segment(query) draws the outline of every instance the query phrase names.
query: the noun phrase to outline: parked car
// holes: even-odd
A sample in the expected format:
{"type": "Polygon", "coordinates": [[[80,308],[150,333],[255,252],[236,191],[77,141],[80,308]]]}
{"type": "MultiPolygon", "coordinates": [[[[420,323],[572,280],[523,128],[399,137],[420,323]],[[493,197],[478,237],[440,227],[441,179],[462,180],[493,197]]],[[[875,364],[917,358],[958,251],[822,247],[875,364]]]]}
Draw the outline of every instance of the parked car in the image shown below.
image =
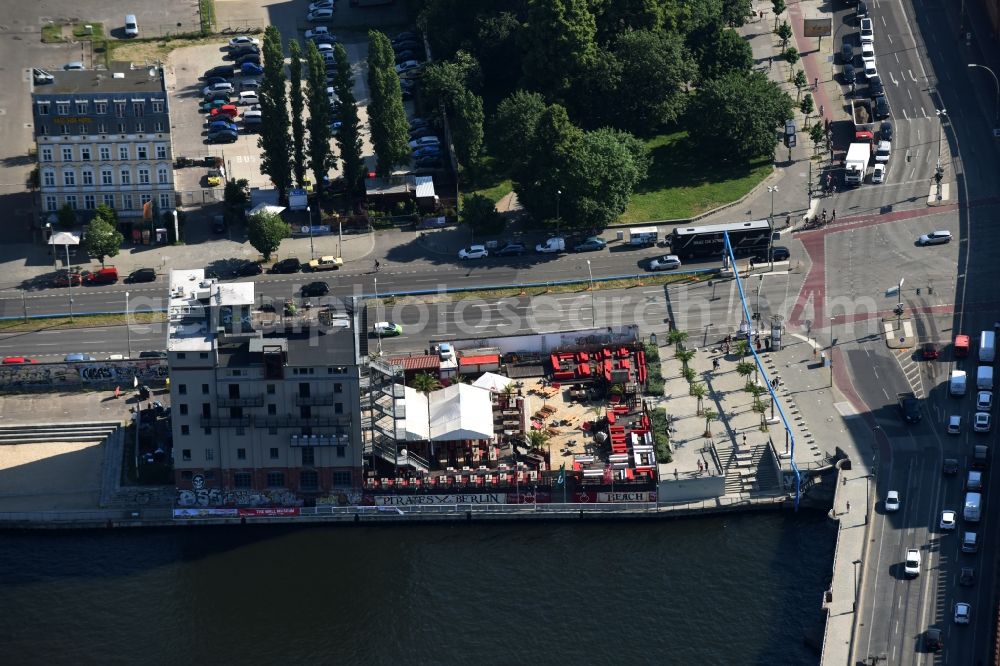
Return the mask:
{"type": "Polygon", "coordinates": [[[976,410],[988,412],[991,411],[993,395],[991,391],[984,390],[977,393],[976,410]]]}
{"type": "Polygon", "coordinates": [[[251,125],[258,125],[262,123],[262,111],[260,110],[251,109],[244,113],[243,118],[244,126],[247,127],[251,125]]]}
{"type": "Polygon", "coordinates": [[[139,283],[154,282],[156,279],[156,272],[154,268],[141,268],[132,272],[128,277],[128,281],[132,283],[139,283]]]}
{"type": "Polygon", "coordinates": [[[410,141],[408,144],[411,149],[415,149],[430,146],[434,146],[439,147],[441,143],[439,137],[431,135],[430,136],[426,136],[410,141]]]}
{"type": "Polygon", "coordinates": [[[296,273],[301,270],[301,263],[299,259],[293,257],[284,259],[277,262],[272,266],[269,272],[277,274],[285,274],[296,273]]]}
{"type": "Polygon", "coordinates": [[[989,413],[983,412],[976,412],[974,416],[974,431],[980,433],[988,433],[991,428],[991,418],[989,413]]]}
{"type": "Polygon", "coordinates": [[[9,365],[32,364],[37,363],[37,361],[29,357],[21,356],[11,356],[3,358],[2,363],[4,365],[9,365]]]}
{"type": "Polygon", "coordinates": [[[321,42],[316,44],[317,49],[321,55],[326,56],[326,54],[330,54],[332,57],[334,53],[334,42],[321,42]]]}
{"type": "Polygon", "coordinates": [[[879,141],[876,147],[874,158],[877,163],[881,162],[884,163],[889,161],[891,153],[891,141],[879,141]]]}
{"type": "Polygon", "coordinates": [[[206,141],[209,143],[235,143],[238,139],[238,130],[224,129],[209,132],[206,137],[206,141]]]}
{"type": "Polygon", "coordinates": [[[261,274],[263,270],[260,264],[253,261],[245,260],[235,266],[232,272],[232,277],[247,277],[261,274]]]}
{"type": "Polygon", "coordinates": [[[239,93],[237,104],[247,106],[261,103],[256,90],[248,90],[239,93]]]}
{"type": "Polygon", "coordinates": [[[211,227],[212,232],[218,234],[225,233],[227,228],[225,215],[214,215],[211,227]]]}
{"type": "Polygon", "coordinates": [[[254,45],[259,46],[260,42],[257,38],[247,35],[242,35],[231,38],[229,42],[229,48],[232,49],[245,45],[254,45]]]}
{"type": "Polygon", "coordinates": [[[208,96],[216,92],[232,93],[234,91],[234,87],[232,83],[228,81],[221,82],[217,82],[205,87],[202,92],[203,96],[208,96]]]}
{"type": "Polygon", "coordinates": [[[874,114],[877,119],[881,120],[890,117],[890,107],[886,96],[884,94],[877,96],[874,100],[874,114]]]}
{"type": "Polygon", "coordinates": [[[426,157],[439,157],[441,154],[441,150],[440,146],[434,145],[429,145],[418,148],[413,151],[413,157],[416,159],[420,159],[426,157]]]}
{"type": "Polygon", "coordinates": [[[236,64],[241,67],[245,64],[254,64],[260,66],[261,64],[261,58],[259,54],[247,54],[236,59],[236,64]]]}
{"type": "Polygon", "coordinates": [[[649,267],[651,271],[670,270],[678,268],[682,266],[680,259],[675,255],[665,255],[654,259],[650,262],[649,267]]]}
{"type": "Polygon", "coordinates": [[[306,20],[310,22],[332,22],[334,17],[334,11],[331,9],[318,9],[309,12],[306,17],[306,20]]]}
{"type": "Polygon", "coordinates": [[[77,272],[70,272],[65,270],[61,270],[56,273],[52,281],[52,286],[57,287],[67,287],[71,285],[76,286],[82,284],[83,279],[81,274],[77,272]]]}
{"type": "Polygon", "coordinates": [[[870,18],[861,18],[860,25],[861,41],[863,45],[867,43],[873,44],[874,40],[873,20],[870,18]]]}
{"type": "Polygon", "coordinates": [[[853,64],[847,63],[843,65],[842,73],[843,83],[846,84],[852,84],[857,82],[857,76],[855,68],[853,64]]]}
{"type": "Polygon", "coordinates": [[[924,235],[920,236],[917,243],[922,246],[942,244],[949,243],[952,239],[952,235],[950,231],[944,230],[937,230],[924,235]]]}
{"type": "Polygon", "coordinates": [[[320,35],[313,38],[312,40],[314,44],[318,45],[327,43],[331,44],[335,44],[338,40],[336,36],[332,35],[320,35]]]}
{"type": "Polygon", "coordinates": [[[494,256],[498,256],[502,257],[507,256],[520,256],[524,254],[526,249],[524,245],[517,243],[509,243],[501,249],[494,251],[494,256]]]}
{"type": "Polygon", "coordinates": [[[33,68],[32,70],[33,80],[36,85],[41,85],[51,83],[53,83],[55,79],[51,73],[45,70],[38,68],[33,68]]]}
{"type": "Polygon", "coordinates": [[[300,292],[303,297],[318,297],[323,296],[329,293],[329,285],[325,282],[319,281],[315,281],[302,286],[300,292]]]}
{"type": "Polygon", "coordinates": [[[241,92],[246,91],[259,91],[261,86],[261,82],[259,79],[252,78],[241,81],[239,85],[241,92]]]}
{"type": "Polygon", "coordinates": [[[893,127],[890,121],[886,120],[880,124],[879,132],[879,136],[880,140],[884,140],[891,141],[893,137],[893,127]]]}
{"type": "Polygon", "coordinates": [[[867,78],[869,95],[873,99],[883,95],[884,95],[884,86],[879,75],[867,78]]]}
{"type": "Polygon", "coordinates": [[[886,163],[876,163],[873,169],[871,179],[872,183],[879,184],[885,182],[886,168],[886,163]]]}
{"type": "Polygon", "coordinates": [[[335,5],[334,0],[315,0],[309,4],[308,9],[310,11],[315,11],[319,9],[334,9],[335,5]]]}
{"type": "Polygon", "coordinates": [[[317,26],[305,31],[305,38],[312,41],[318,37],[334,37],[327,26],[317,26]]]}
{"type": "Polygon", "coordinates": [[[75,71],[84,70],[86,65],[81,61],[72,61],[67,63],[62,67],[66,71],[75,71]]]}
{"type": "Polygon", "coordinates": [[[879,75],[878,74],[875,59],[871,58],[872,59],[864,59],[863,62],[864,74],[866,79],[870,79],[879,75]]]}
{"type": "Polygon", "coordinates": [[[401,74],[413,71],[420,68],[421,64],[418,60],[409,60],[403,62],[396,65],[395,70],[397,74],[401,74]]]}
{"type": "Polygon", "coordinates": [[[602,239],[598,237],[590,237],[575,245],[573,249],[576,252],[586,252],[603,250],[606,246],[606,242],[602,239]]]}
{"type": "Polygon", "coordinates": [[[249,45],[245,45],[232,50],[229,57],[233,60],[237,60],[247,55],[259,55],[261,52],[259,46],[249,45]]]}
{"type": "Polygon", "coordinates": [[[863,42],[861,46],[861,53],[862,59],[867,59],[869,58],[874,59],[876,56],[873,43],[869,42],[863,42]]]}
{"type": "Polygon", "coordinates": [[[106,266],[96,271],[83,273],[84,282],[91,284],[111,284],[117,282],[119,277],[117,268],[113,266],[106,266]]]}
{"type": "Polygon", "coordinates": [[[471,245],[470,247],[461,249],[458,254],[459,258],[464,260],[469,259],[477,259],[489,257],[489,254],[484,245],[471,245]]]}
{"type": "Polygon", "coordinates": [[[215,120],[210,120],[207,127],[208,133],[226,131],[238,132],[238,125],[230,119],[217,119],[215,120]]]}
{"type": "Polygon", "coordinates": [[[263,67],[258,63],[246,62],[240,65],[240,73],[244,76],[251,76],[263,74],[263,67]]]}
{"type": "Polygon", "coordinates": [[[221,76],[206,77],[206,85],[210,86],[219,83],[229,83],[231,79],[221,76]]]}
{"type": "Polygon", "coordinates": [[[232,65],[221,65],[210,69],[205,72],[202,78],[220,77],[224,77],[228,78],[233,76],[233,72],[234,70],[232,65]]]}
{"type": "Polygon", "coordinates": [[[83,353],[69,353],[64,358],[64,362],[70,363],[71,362],[91,362],[97,360],[97,358],[89,354],[83,353]]]}
{"type": "Polygon", "coordinates": [[[229,99],[212,99],[214,100],[203,102],[200,106],[200,110],[203,112],[209,112],[213,109],[219,108],[229,103],[229,99]]]}
{"type": "Polygon", "coordinates": [[[239,111],[235,105],[229,104],[212,109],[210,112],[210,117],[225,117],[227,116],[233,120],[239,116],[239,111]]]}
{"type": "Polygon", "coordinates": [[[338,270],[343,264],[342,258],[330,255],[326,256],[323,256],[318,259],[314,259],[309,262],[308,267],[310,271],[338,270]]]}

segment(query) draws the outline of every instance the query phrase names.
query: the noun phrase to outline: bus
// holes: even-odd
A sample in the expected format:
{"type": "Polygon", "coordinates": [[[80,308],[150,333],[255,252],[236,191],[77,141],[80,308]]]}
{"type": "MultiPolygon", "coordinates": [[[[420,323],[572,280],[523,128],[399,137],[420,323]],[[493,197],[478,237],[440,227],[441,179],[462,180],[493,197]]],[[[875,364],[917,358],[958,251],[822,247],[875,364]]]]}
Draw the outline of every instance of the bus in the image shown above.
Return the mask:
{"type": "Polygon", "coordinates": [[[766,255],[771,242],[772,228],[768,220],[752,221],[691,227],[678,227],[673,230],[670,241],[672,253],[683,259],[689,259],[695,257],[721,257],[724,251],[724,232],[728,232],[734,256],[766,255]]]}

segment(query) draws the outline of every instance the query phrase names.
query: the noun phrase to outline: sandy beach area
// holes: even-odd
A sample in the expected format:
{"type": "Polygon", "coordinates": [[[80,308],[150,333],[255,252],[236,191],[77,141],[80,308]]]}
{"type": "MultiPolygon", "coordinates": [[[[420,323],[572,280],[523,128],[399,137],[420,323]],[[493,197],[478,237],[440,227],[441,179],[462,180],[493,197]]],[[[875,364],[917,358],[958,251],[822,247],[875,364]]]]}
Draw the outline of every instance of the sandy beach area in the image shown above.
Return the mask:
{"type": "Polygon", "coordinates": [[[102,443],[97,442],[0,445],[0,512],[97,509],[99,503],[101,476],[102,443]]]}

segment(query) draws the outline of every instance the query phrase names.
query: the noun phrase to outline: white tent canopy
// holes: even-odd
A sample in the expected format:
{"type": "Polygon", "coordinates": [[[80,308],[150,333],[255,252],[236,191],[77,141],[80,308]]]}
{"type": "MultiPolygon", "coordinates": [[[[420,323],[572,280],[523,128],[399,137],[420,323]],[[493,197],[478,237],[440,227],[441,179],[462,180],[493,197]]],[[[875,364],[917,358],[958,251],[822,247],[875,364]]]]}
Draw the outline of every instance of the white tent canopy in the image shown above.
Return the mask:
{"type": "Polygon", "coordinates": [[[472,386],[483,388],[495,393],[501,392],[513,381],[504,376],[494,373],[486,372],[478,379],[472,383],[472,386]]]}
{"type": "Polygon", "coordinates": [[[268,213],[279,214],[285,210],[285,207],[273,205],[265,203],[260,203],[248,212],[248,217],[251,217],[259,213],[268,213]]]}
{"type": "Polygon", "coordinates": [[[405,420],[406,440],[411,441],[452,441],[490,439],[493,435],[493,425],[492,402],[489,391],[478,387],[462,384],[455,384],[427,395],[405,386],[406,415],[405,420]]]}

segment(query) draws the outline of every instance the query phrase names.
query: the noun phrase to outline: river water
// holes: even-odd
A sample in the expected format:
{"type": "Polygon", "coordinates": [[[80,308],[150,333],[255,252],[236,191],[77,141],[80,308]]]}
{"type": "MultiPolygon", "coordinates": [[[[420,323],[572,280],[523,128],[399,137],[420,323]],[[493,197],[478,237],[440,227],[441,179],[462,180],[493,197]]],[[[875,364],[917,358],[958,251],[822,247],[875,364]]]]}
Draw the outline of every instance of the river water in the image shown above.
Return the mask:
{"type": "Polygon", "coordinates": [[[816,664],[819,656],[804,637],[821,635],[821,595],[828,585],[836,532],[819,512],[774,512],[655,522],[513,523],[447,525],[306,527],[260,526],[150,530],[3,534],[0,555],[0,651],[4,664],[491,664],[816,664]]]}

